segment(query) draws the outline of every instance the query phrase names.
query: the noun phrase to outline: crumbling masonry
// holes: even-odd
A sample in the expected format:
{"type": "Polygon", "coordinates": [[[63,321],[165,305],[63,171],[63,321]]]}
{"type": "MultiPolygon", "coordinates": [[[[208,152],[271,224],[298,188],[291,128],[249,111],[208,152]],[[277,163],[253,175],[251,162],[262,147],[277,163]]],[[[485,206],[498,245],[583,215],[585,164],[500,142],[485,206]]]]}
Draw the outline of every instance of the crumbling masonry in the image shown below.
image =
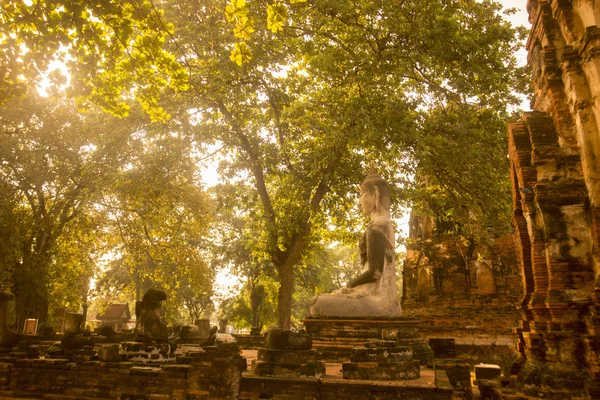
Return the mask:
{"type": "Polygon", "coordinates": [[[521,375],[535,375],[536,383],[549,386],[581,388],[583,382],[587,382],[588,393],[594,398],[600,394],[600,297],[600,242],[600,28],[600,2],[588,0],[530,0],[527,5],[532,29],[527,45],[534,89],[533,112],[526,113],[521,121],[509,126],[509,147],[513,185],[514,214],[513,221],[517,234],[524,279],[525,295],[522,304],[523,319],[519,330],[519,349],[527,360],[521,375]]]}

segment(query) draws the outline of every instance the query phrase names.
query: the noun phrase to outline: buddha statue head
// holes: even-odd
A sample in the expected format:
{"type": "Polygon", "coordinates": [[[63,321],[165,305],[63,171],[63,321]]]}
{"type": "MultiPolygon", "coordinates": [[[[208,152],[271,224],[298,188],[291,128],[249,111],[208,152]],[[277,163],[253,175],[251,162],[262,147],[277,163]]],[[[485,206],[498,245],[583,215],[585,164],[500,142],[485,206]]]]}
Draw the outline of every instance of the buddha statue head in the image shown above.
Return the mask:
{"type": "Polygon", "coordinates": [[[388,213],[390,205],[390,191],[388,183],[378,174],[374,168],[373,168],[360,186],[360,201],[359,203],[365,215],[371,215],[378,212],[388,213]]]}

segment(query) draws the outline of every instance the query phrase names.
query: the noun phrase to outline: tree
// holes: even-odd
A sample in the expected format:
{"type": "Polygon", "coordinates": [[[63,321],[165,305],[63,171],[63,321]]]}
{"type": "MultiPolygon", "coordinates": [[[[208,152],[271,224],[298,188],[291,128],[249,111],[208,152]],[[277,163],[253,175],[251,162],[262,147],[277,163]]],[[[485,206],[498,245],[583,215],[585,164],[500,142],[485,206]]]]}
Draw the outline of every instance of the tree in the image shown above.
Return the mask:
{"type": "MultiPolygon", "coordinates": [[[[258,2],[247,13],[254,19],[253,32],[246,41],[253,54],[240,63],[231,62],[230,24],[217,3],[206,0],[200,5],[187,1],[165,4],[166,17],[176,25],[175,46],[190,75],[191,89],[179,105],[184,110],[194,109],[198,140],[220,144],[230,160],[222,163],[222,174],[231,181],[250,179],[262,206],[254,224],[257,239],[252,252],[271,263],[279,274],[278,325],[290,327],[295,269],[326,233],[331,223],[355,233],[362,220],[354,218],[351,209],[356,199],[357,185],[373,162],[394,187],[397,204],[408,197],[399,190],[409,186],[416,171],[431,175],[427,161],[440,157],[453,157],[457,154],[439,152],[445,147],[427,145],[427,141],[448,142],[443,130],[431,129],[433,119],[449,125],[456,114],[463,118],[465,129],[457,131],[464,139],[472,132],[490,130],[497,139],[505,132],[506,108],[517,101],[513,93],[522,89],[522,70],[517,67],[513,56],[519,33],[499,16],[500,5],[492,1],[430,1],[423,3],[403,2],[322,0],[289,5],[279,34],[275,35],[268,28],[268,7],[258,2]],[[492,123],[486,126],[480,123],[482,115],[492,123]],[[438,110],[450,110],[450,118],[438,110]]],[[[460,175],[442,187],[472,204],[485,198],[479,187],[486,187],[490,193],[505,193],[494,177],[480,175],[476,187],[464,183],[471,178],[460,175]]],[[[476,161],[502,170],[505,166],[497,158],[471,151],[476,161]]],[[[498,145],[489,150],[498,155],[505,150],[498,145]]],[[[177,118],[187,118],[181,111],[177,118]]]]}
{"type": "Polygon", "coordinates": [[[0,173],[3,192],[1,196],[2,245],[0,255],[9,277],[4,282],[5,287],[11,288],[17,299],[19,319],[35,316],[44,322],[48,314],[49,302],[53,300],[64,305],[70,301],[78,307],[89,277],[95,265],[94,257],[98,254],[92,233],[96,222],[86,214],[100,188],[111,179],[111,171],[122,159],[122,153],[116,151],[128,139],[110,118],[102,125],[92,115],[81,119],[72,103],[32,96],[16,99],[0,108],[0,122],[3,138],[0,144],[0,173]],[[82,279],[75,285],[75,278],[82,279]],[[104,134],[106,129],[113,134],[104,134]]]}
{"type": "Polygon", "coordinates": [[[466,110],[449,106],[431,111],[424,125],[424,134],[416,147],[420,153],[416,180],[419,184],[414,188],[413,199],[413,213],[424,215],[429,215],[455,233],[481,241],[488,237],[487,230],[491,229],[499,235],[506,233],[511,227],[510,217],[512,208],[510,197],[511,187],[507,176],[508,164],[505,122],[489,110],[466,110]],[[494,182],[493,186],[483,187],[481,183],[490,180],[494,182]]]}
{"type": "Polygon", "coordinates": [[[28,86],[41,81],[44,73],[49,72],[50,81],[59,86],[67,81],[59,69],[47,71],[55,60],[67,64],[70,76],[69,92],[76,96],[83,96],[115,115],[126,116],[130,108],[126,100],[133,93],[154,120],[165,120],[168,116],[158,104],[160,91],[166,88],[173,90],[187,90],[187,74],[175,57],[164,49],[165,40],[173,33],[173,26],[165,22],[161,11],[156,8],[151,1],[143,0],[58,1],[36,0],[31,1],[7,0],[0,6],[0,24],[2,33],[0,40],[0,104],[12,98],[26,93],[28,86]]]}
{"type": "Polygon", "coordinates": [[[212,286],[216,272],[205,262],[208,256],[204,242],[210,219],[209,199],[196,183],[195,159],[192,155],[193,143],[177,134],[169,127],[152,125],[136,132],[141,144],[128,165],[124,165],[113,185],[104,188],[102,198],[98,203],[98,211],[106,217],[103,228],[108,245],[114,257],[98,284],[98,291],[127,292],[134,293],[137,301],[149,287],[157,287],[167,292],[166,308],[169,313],[166,318],[172,322],[180,322],[180,312],[184,309],[192,323],[204,311],[212,306],[212,286]]]}
{"type": "Polygon", "coordinates": [[[223,306],[222,315],[242,326],[248,325],[253,328],[260,328],[265,323],[265,284],[269,274],[273,272],[268,261],[252,250],[257,247],[254,225],[255,218],[260,211],[260,206],[258,197],[251,187],[243,183],[236,184],[218,184],[210,190],[215,206],[215,222],[212,226],[212,243],[213,265],[231,266],[232,272],[245,280],[242,290],[235,298],[227,301],[223,306]]]}
{"type": "Polygon", "coordinates": [[[170,294],[168,305],[175,321],[183,310],[192,317],[211,305],[213,273],[206,265],[203,241],[210,215],[207,197],[196,183],[196,160],[190,155],[195,144],[165,125],[152,124],[138,112],[123,121],[96,113],[79,114],[72,102],[61,99],[48,99],[31,95],[24,98],[14,99],[0,108],[0,124],[4,137],[0,144],[0,185],[4,189],[0,195],[0,260],[3,266],[0,281],[2,287],[13,291],[17,299],[19,318],[34,317],[46,322],[53,310],[86,308],[90,281],[106,261],[110,260],[111,282],[139,282],[160,286],[170,294]]]}

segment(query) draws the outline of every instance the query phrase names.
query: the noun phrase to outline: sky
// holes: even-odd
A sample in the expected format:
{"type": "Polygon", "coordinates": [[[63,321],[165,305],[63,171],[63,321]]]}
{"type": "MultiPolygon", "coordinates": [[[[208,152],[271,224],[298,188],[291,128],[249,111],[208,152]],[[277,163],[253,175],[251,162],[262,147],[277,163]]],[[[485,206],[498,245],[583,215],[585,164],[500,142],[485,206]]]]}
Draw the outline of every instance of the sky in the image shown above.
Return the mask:
{"type": "Polygon", "coordinates": [[[521,25],[529,27],[530,25],[528,21],[528,17],[527,15],[526,8],[527,0],[500,0],[499,2],[503,5],[505,9],[512,8],[516,8],[520,10],[514,15],[507,18],[509,21],[515,25],[521,25]]]}

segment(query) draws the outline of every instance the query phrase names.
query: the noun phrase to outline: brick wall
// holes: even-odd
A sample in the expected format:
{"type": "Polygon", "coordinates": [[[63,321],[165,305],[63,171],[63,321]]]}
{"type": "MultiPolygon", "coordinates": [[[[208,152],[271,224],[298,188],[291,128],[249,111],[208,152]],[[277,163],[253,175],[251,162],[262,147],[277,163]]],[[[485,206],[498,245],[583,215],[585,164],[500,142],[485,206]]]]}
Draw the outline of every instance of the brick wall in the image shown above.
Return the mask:
{"type": "Polygon", "coordinates": [[[56,399],[69,398],[134,399],[229,400],[238,398],[242,365],[237,344],[222,344],[221,346],[205,347],[204,351],[177,357],[176,362],[145,364],[130,362],[109,362],[95,361],[73,362],[67,359],[17,359],[6,357],[0,358],[0,398],[52,398],[56,399]]]}
{"type": "MultiPolygon", "coordinates": [[[[527,360],[522,376],[532,376],[543,381],[548,374],[560,377],[574,376],[573,382],[578,381],[580,389],[588,382],[588,395],[597,392],[600,387],[599,338],[598,298],[599,244],[597,209],[600,205],[600,53],[600,15],[594,2],[565,0],[530,0],[527,6],[532,28],[527,44],[534,96],[532,104],[533,112],[525,114],[521,121],[509,126],[509,147],[513,187],[514,225],[516,229],[525,287],[522,324],[519,330],[521,351],[527,360]],[[580,372],[587,372],[588,381],[580,372]]],[[[557,379],[561,384],[568,385],[565,379],[557,379]]]]}

